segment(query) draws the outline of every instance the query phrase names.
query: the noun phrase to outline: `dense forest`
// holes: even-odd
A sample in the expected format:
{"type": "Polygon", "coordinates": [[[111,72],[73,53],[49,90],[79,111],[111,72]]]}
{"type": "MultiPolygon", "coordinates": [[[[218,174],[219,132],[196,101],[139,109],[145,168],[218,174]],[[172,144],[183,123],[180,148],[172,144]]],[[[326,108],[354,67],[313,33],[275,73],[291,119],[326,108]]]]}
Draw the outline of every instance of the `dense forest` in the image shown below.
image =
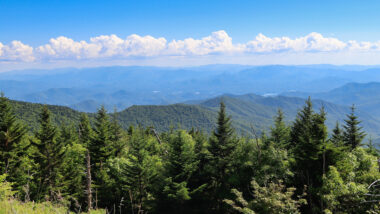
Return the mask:
{"type": "Polygon", "coordinates": [[[153,127],[134,126],[122,127],[115,114],[108,114],[103,106],[93,115],[73,113],[71,118],[59,117],[63,121],[71,123],[55,123],[57,116],[53,116],[47,106],[41,105],[40,109],[20,116],[15,105],[2,94],[0,100],[0,210],[7,210],[11,213],[43,212],[50,213],[82,212],[99,213],[248,213],[380,213],[380,153],[366,137],[353,105],[343,124],[336,123],[336,127],[329,133],[326,124],[326,113],[323,107],[318,111],[314,111],[310,97],[299,111],[294,121],[286,124],[283,112],[279,109],[268,134],[252,127],[250,135],[238,135],[232,127],[225,105],[221,101],[213,132],[207,133],[194,126],[191,130],[173,129],[163,132],[158,131],[153,127]],[[39,120],[33,124],[34,128],[27,127],[24,117],[29,119],[31,114],[39,114],[39,120]]]}

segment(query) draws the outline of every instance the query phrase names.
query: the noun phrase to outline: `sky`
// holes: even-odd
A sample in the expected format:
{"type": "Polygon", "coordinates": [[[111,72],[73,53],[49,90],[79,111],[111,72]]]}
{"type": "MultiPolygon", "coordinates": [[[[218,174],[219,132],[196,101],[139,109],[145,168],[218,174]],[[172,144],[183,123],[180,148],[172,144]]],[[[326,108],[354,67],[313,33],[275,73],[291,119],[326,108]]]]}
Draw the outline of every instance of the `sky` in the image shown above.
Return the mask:
{"type": "Polygon", "coordinates": [[[113,65],[142,65],[175,66],[211,64],[376,64],[380,64],[380,1],[336,0],[325,1],[275,0],[258,1],[254,0],[126,0],[119,1],[77,0],[51,0],[45,1],[33,0],[0,0],[0,71],[29,68],[82,67],[113,65]]]}

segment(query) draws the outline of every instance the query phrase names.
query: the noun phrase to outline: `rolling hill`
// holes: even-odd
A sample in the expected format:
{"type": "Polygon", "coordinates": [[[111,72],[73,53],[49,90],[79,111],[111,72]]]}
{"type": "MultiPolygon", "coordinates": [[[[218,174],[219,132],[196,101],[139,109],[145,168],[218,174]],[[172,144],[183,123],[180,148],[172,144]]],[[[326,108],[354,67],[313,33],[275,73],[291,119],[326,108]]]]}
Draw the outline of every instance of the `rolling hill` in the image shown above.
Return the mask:
{"type": "Polygon", "coordinates": [[[325,65],[293,66],[274,65],[262,66],[230,65],[208,65],[195,67],[160,67],[138,66],[121,66],[86,68],[79,69],[73,68],[67,68],[47,70],[33,70],[13,71],[0,73],[0,90],[12,99],[33,102],[71,107],[79,111],[94,112],[100,104],[104,104],[108,110],[112,111],[114,107],[121,110],[133,105],[165,105],[185,102],[189,100],[200,100],[209,99],[226,93],[233,94],[245,94],[249,93],[264,94],[279,94],[283,92],[292,90],[313,92],[314,93],[326,92],[350,82],[357,82],[380,81],[380,68],[367,66],[339,66],[325,65]]]}
{"type": "MultiPolygon", "coordinates": [[[[214,129],[220,102],[222,100],[226,105],[228,114],[232,117],[233,121],[232,126],[241,134],[250,134],[252,126],[257,132],[268,131],[273,122],[273,118],[276,114],[279,107],[284,111],[286,117],[286,121],[290,122],[294,119],[298,110],[305,104],[305,99],[301,98],[280,96],[270,97],[266,97],[253,94],[247,94],[245,95],[226,95],[215,97],[210,99],[187,102],[187,104],[155,105],[135,105],[116,113],[116,117],[123,128],[127,129],[130,125],[153,126],[159,131],[166,131],[172,128],[177,128],[190,129],[193,127],[209,132],[214,129]]],[[[327,114],[327,125],[330,129],[334,127],[336,121],[342,122],[349,111],[349,107],[335,104],[321,100],[313,100],[314,108],[317,112],[323,106],[327,114]]],[[[12,101],[12,103],[19,118],[23,119],[33,130],[38,126],[38,117],[42,104],[12,101]]],[[[53,114],[53,120],[56,124],[75,123],[78,121],[80,112],[67,107],[52,105],[47,105],[53,114]]],[[[365,112],[358,112],[363,127],[374,139],[379,137],[380,121],[365,112]]],[[[88,113],[91,119],[94,113],[88,113]]]]}
{"type": "Polygon", "coordinates": [[[365,112],[371,115],[376,118],[380,118],[380,82],[371,82],[367,83],[349,83],[342,86],[334,89],[327,92],[320,93],[300,92],[294,92],[282,93],[286,96],[291,96],[305,98],[309,96],[315,99],[321,99],[338,104],[343,105],[349,106],[353,104],[357,107],[359,112],[365,112]]]}

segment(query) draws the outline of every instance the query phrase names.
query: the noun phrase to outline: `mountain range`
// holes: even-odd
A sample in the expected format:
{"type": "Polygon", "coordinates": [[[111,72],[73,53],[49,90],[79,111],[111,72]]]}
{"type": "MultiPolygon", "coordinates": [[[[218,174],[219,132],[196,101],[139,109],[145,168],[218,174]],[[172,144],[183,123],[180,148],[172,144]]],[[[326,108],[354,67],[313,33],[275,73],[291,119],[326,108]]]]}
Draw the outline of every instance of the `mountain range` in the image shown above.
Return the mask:
{"type": "Polygon", "coordinates": [[[12,99],[24,101],[67,106],[80,111],[95,112],[99,105],[103,104],[110,111],[116,109],[121,110],[133,105],[165,105],[186,102],[190,100],[203,100],[226,94],[244,94],[253,93],[261,95],[270,95],[296,91],[312,93],[324,93],[352,82],[363,83],[374,81],[380,81],[380,67],[372,66],[344,66],[322,65],[288,66],[276,65],[264,66],[228,65],[209,65],[196,67],[173,67],[119,66],[76,69],[77,68],[68,68],[48,70],[27,70],[13,71],[0,73],[0,90],[12,99]]]}
{"type": "MultiPolygon", "coordinates": [[[[232,117],[232,124],[238,133],[243,134],[252,134],[252,127],[255,132],[269,131],[270,126],[273,125],[273,118],[277,113],[278,109],[282,109],[288,123],[294,119],[298,111],[305,103],[305,99],[301,98],[280,96],[268,97],[253,94],[237,95],[226,94],[225,95],[203,100],[191,101],[181,104],[159,105],[134,105],[119,112],[110,113],[110,116],[115,116],[123,128],[127,129],[131,125],[140,125],[146,127],[151,126],[155,127],[158,131],[166,131],[172,128],[180,128],[187,129],[196,128],[206,132],[210,132],[214,129],[217,116],[217,112],[221,101],[225,102],[227,113],[232,117]]],[[[349,107],[335,104],[321,100],[312,100],[315,111],[319,111],[322,105],[327,113],[327,126],[331,129],[335,126],[336,120],[342,123],[346,115],[350,111],[349,107]]],[[[38,114],[43,104],[40,104],[16,101],[12,101],[17,116],[28,124],[32,131],[38,127],[38,114]]],[[[78,122],[80,112],[67,107],[54,105],[47,105],[53,114],[53,122],[58,125],[63,124],[67,125],[78,122]]],[[[365,131],[375,138],[380,137],[380,120],[379,120],[364,112],[359,112],[358,115],[362,121],[362,125],[365,131]]],[[[90,118],[94,118],[94,113],[87,113],[90,118]]]]}
{"type": "Polygon", "coordinates": [[[210,65],[206,66],[178,68],[168,67],[104,67],[79,69],[71,68],[48,70],[25,70],[0,73],[0,90],[13,100],[20,118],[24,119],[31,127],[36,127],[40,104],[48,104],[54,115],[54,120],[57,124],[74,122],[78,120],[80,112],[88,112],[91,118],[100,105],[104,105],[110,113],[116,116],[124,129],[131,125],[153,126],[162,131],[178,127],[189,129],[193,126],[208,132],[213,130],[220,101],[224,101],[233,120],[233,125],[238,132],[247,134],[251,133],[253,128],[257,131],[268,131],[279,107],[283,110],[288,122],[294,119],[298,111],[304,104],[306,98],[311,96],[316,112],[323,106],[328,114],[327,125],[331,129],[338,120],[342,123],[351,105],[355,105],[365,131],[374,138],[380,137],[380,108],[376,107],[380,104],[380,67],[372,66],[336,66],[328,65],[282,66],[210,65]],[[25,109],[32,109],[28,115],[25,109]]]}

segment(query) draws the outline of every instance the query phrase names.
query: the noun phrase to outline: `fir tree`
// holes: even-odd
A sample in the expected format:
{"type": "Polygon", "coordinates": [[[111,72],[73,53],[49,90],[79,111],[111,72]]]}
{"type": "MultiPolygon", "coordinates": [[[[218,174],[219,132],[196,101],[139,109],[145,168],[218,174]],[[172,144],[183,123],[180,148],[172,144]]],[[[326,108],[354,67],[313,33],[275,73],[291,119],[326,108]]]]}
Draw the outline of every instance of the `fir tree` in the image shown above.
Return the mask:
{"type": "Polygon", "coordinates": [[[295,159],[296,160],[294,168],[296,175],[296,184],[299,192],[303,189],[306,184],[307,187],[309,212],[315,212],[319,209],[319,205],[321,201],[319,197],[316,193],[316,190],[321,186],[321,182],[323,171],[323,153],[327,135],[327,129],[325,125],[326,116],[322,107],[320,114],[314,113],[310,96],[303,109],[299,112],[291,130],[291,146],[290,148],[295,159]]]}
{"type": "Polygon", "coordinates": [[[1,93],[0,98],[0,174],[9,174],[10,179],[12,176],[12,172],[17,166],[22,152],[26,145],[22,146],[22,139],[26,133],[26,129],[16,118],[8,99],[1,93]]]}
{"type": "Polygon", "coordinates": [[[225,104],[221,101],[217,122],[217,127],[212,136],[210,140],[210,145],[209,149],[211,156],[211,165],[210,165],[212,184],[212,188],[214,189],[213,196],[215,199],[215,203],[216,203],[214,208],[216,212],[221,212],[224,206],[223,199],[227,197],[230,194],[229,189],[231,188],[228,181],[228,177],[232,172],[231,165],[230,167],[232,155],[235,150],[237,143],[237,141],[235,137],[233,128],[231,126],[231,121],[230,117],[226,115],[225,104]]]}
{"type": "Polygon", "coordinates": [[[343,132],[338,121],[337,121],[335,126],[333,130],[332,131],[332,135],[330,139],[331,142],[336,146],[342,146],[343,142],[343,132]]]}
{"type": "Polygon", "coordinates": [[[102,168],[102,166],[105,162],[112,154],[111,142],[110,125],[109,117],[106,110],[103,106],[101,106],[96,115],[95,125],[94,130],[94,134],[89,147],[91,155],[92,161],[95,164],[100,168],[102,168]]]}
{"type": "Polygon", "coordinates": [[[39,176],[37,196],[37,200],[42,200],[40,199],[46,198],[50,200],[58,200],[61,196],[60,187],[61,187],[59,182],[61,165],[63,162],[65,152],[63,144],[57,141],[57,136],[58,134],[55,126],[51,123],[50,112],[47,107],[48,106],[43,106],[39,121],[40,123],[40,129],[35,135],[37,141],[31,141],[36,146],[37,150],[35,157],[35,161],[39,166],[39,176]]]}
{"type": "Polygon", "coordinates": [[[79,141],[86,149],[86,185],[85,183],[86,188],[85,192],[86,196],[86,199],[87,211],[90,211],[92,208],[92,185],[91,164],[91,158],[89,148],[93,135],[89,120],[87,115],[83,113],[82,112],[80,119],[78,130],[79,134],[79,141]]]}
{"type": "Polygon", "coordinates": [[[87,148],[89,148],[91,141],[93,138],[93,133],[88,116],[87,115],[87,114],[82,113],[80,117],[80,119],[78,127],[79,138],[79,142],[87,148]]]}
{"type": "Polygon", "coordinates": [[[190,134],[185,131],[178,131],[169,136],[168,145],[168,149],[167,160],[165,166],[165,177],[164,181],[165,185],[161,191],[162,195],[158,203],[160,208],[160,212],[169,212],[177,207],[179,207],[177,211],[183,213],[184,211],[185,202],[191,199],[191,192],[193,191],[188,185],[189,181],[193,174],[197,170],[199,162],[197,159],[197,156],[195,152],[195,142],[190,134]]]}
{"type": "Polygon", "coordinates": [[[274,128],[273,126],[271,129],[271,136],[270,140],[274,142],[277,145],[281,147],[285,147],[287,144],[289,140],[289,129],[286,125],[284,121],[284,117],[283,113],[281,109],[278,109],[277,115],[275,118],[274,128]]]}
{"type": "Polygon", "coordinates": [[[110,140],[112,144],[113,150],[113,155],[115,156],[119,156],[120,153],[125,146],[125,141],[122,140],[124,136],[123,135],[123,131],[119,123],[117,117],[117,113],[115,108],[113,115],[112,113],[112,115],[110,123],[110,140]]]}
{"type": "Polygon", "coordinates": [[[361,122],[355,114],[355,107],[353,104],[351,108],[351,113],[347,115],[347,119],[345,121],[343,137],[344,141],[344,145],[348,147],[352,150],[359,146],[361,146],[362,141],[366,135],[365,136],[365,132],[361,131],[362,127],[358,126],[361,122]]]}
{"type": "Polygon", "coordinates": [[[132,212],[144,214],[148,212],[147,202],[151,193],[152,185],[157,178],[161,169],[161,161],[159,157],[151,148],[155,146],[151,144],[157,144],[153,137],[147,134],[142,129],[136,129],[130,138],[129,143],[129,150],[126,158],[127,162],[121,166],[121,176],[125,193],[130,199],[132,212]]]}

